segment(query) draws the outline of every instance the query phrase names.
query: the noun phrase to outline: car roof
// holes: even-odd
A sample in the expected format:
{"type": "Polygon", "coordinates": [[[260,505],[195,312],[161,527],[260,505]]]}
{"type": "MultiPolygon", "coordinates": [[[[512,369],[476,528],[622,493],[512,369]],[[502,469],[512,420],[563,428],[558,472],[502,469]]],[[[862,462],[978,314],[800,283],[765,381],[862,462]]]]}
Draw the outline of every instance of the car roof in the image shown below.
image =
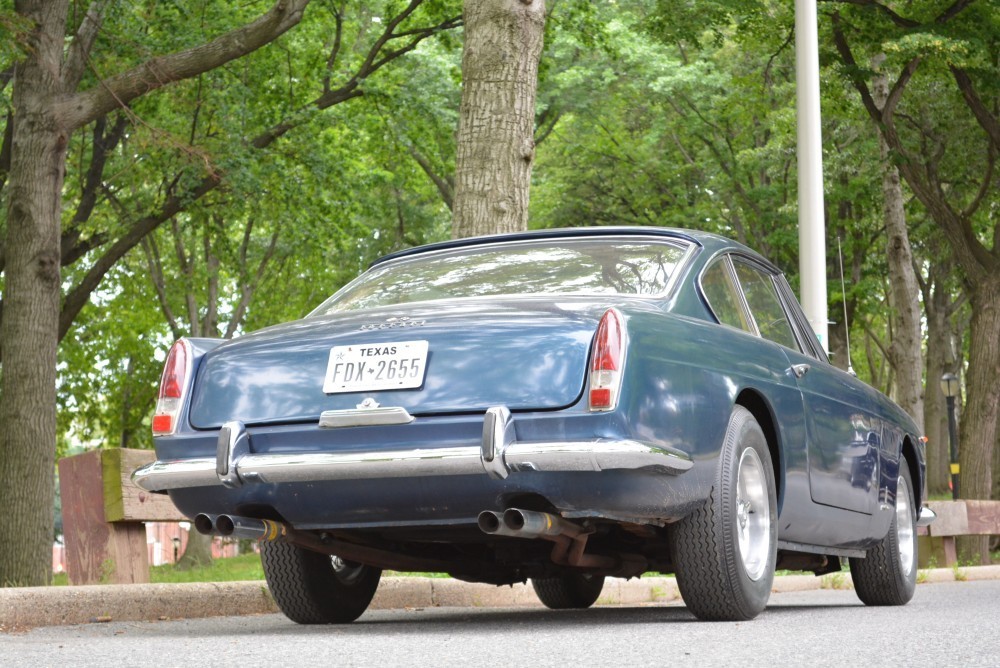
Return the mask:
{"type": "Polygon", "coordinates": [[[751,249],[740,243],[720,235],[704,231],[676,228],[632,226],[599,226],[588,227],[545,229],[456,239],[409,248],[385,255],[372,262],[371,267],[398,259],[444,250],[528,240],[592,237],[650,236],[685,240],[705,249],[710,257],[723,250],[734,250],[752,256],[774,270],[779,271],[773,264],[751,249]]]}

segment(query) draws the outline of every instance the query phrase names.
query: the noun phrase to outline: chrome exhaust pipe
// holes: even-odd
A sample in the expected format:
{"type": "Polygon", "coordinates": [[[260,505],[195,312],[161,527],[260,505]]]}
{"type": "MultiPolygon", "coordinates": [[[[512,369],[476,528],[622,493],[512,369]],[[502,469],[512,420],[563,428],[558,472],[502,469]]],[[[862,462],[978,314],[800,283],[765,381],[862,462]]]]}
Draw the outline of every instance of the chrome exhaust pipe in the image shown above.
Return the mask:
{"type": "Polygon", "coordinates": [[[558,516],[548,513],[513,508],[501,513],[489,510],[482,511],[479,515],[477,523],[481,531],[488,534],[518,537],[529,539],[562,536],[573,538],[585,532],[581,527],[558,516]]]}
{"type": "Polygon", "coordinates": [[[548,513],[512,508],[503,512],[502,521],[504,527],[515,535],[527,538],[541,538],[557,536],[566,536],[570,538],[574,538],[585,532],[581,527],[558,516],[548,513]]]}
{"type": "Polygon", "coordinates": [[[287,528],[282,523],[274,521],[222,514],[218,515],[202,513],[194,517],[194,527],[200,533],[206,535],[229,537],[265,541],[274,541],[287,533],[287,528]]]}
{"type": "Polygon", "coordinates": [[[506,510],[502,515],[493,511],[482,511],[478,518],[478,526],[485,533],[492,535],[500,535],[531,539],[541,539],[554,543],[550,558],[553,563],[560,565],[612,571],[620,569],[619,561],[613,557],[585,553],[587,541],[594,528],[583,527],[554,514],[535,511],[512,508],[506,510]]]}
{"type": "Polygon", "coordinates": [[[478,525],[481,531],[487,534],[493,535],[530,538],[532,536],[525,536],[518,530],[512,529],[505,525],[502,514],[497,512],[487,510],[481,512],[478,518],[478,525]]]}
{"type": "Polygon", "coordinates": [[[490,534],[495,534],[503,527],[502,522],[502,516],[498,513],[493,511],[485,510],[479,514],[477,522],[479,529],[485,533],[490,534]]]}
{"type": "Polygon", "coordinates": [[[217,535],[226,537],[230,536],[241,539],[248,539],[268,542],[277,540],[286,535],[287,529],[284,524],[271,520],[250,518],[223,514],[216,517],[215,522],[215,531],[217,535]]]}
{"type": "Polygon", "coordinates": [[[195,516],[194,521],[194,527],[200,534],[207,535],[216,535],[215,523],[218,516],[202,513],[195,516]]]}

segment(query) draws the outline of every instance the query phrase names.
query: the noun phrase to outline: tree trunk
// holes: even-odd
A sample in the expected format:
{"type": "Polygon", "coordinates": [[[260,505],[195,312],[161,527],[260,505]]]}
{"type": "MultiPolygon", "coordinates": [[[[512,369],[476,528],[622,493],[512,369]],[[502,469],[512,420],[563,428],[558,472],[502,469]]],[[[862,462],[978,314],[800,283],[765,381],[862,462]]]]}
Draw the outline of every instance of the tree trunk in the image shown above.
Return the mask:
{"type": "Polygon", "coordinates": [[[213,560],[211,549],[213,537],[196,531],[192,528],[188,535],[188,540],[183,554],[176,563],[177,570],[189,570],[193,568],[207,566],[211,564],[213,560]]]}
{"type": "Polygon", "coordinates": [[[889,346],[889,355],[895,378],[893,395],[896,402],[919,424],[924,424],[924,401],[921,314],[919,293],[903,208],[903,195],[898,172],[888,161],[887,149],[882,141],[884,163],[883,186],[887,240],[887,255],[890,286],[890,316],[893,338],[889,346]]]}
{"type": "Polygon", "coordinates": [[[930,266],[922,297],[927,317],[927,336],[925,412],[924,431],[928,439],[927,450],[928,485],[930,494],[945,494],[949,492],[950,476],[950,439],[948,430],[946,398],[939,388],[940,377],[949,372],[961,377],[964,366],[961,359],[964,324],[964,311],[959,312],[960,302],[953,299],[951,286],[948,279],[957,271],[952,261],[940,258],[930,266]],[[954,322],[955,316],[961,316],[954,322]]]}
{"type": "Polygon", "coordinates": [[[2,321],[0,335],[3,346],[3,365],[0,377],[0,505],[6,518],[0,524],[0,542],[5,557],[0,560],[0,586],[40,586],[50,584],[53,534],[54,465],[56,434],[56,354],[60,296],[60,242],[61,200],[68,133],[52,111],[61,94],[61,61],[68,0],[19,2],[19,12],[36,24],[24,60],[17,65],[13,90],[14,128],[9,179],[2,321]]]}
{"type": "Polygon", "coordinates": [[[493,233],[527,230],[529,190],[534,151],[533,139],[538,65],[542,49],[545,14],[545,0],[464,0],[465,39],[462,66],[463,88],[458,127],[452,237],[457,238],[493,233]]]}
{"type": "MultiPolygon", "coordinates": [[[[889,358],[894,370],[894,399],[919,425],[924,423],[921,313],[919,291],[906,224],[903,193],[898,170],[892,163],[888,143],[879,131],[879,139],[882,174],[883,209],[887,238],[886,244],[890,287],[890,316],[893,339],[889,346],[889,358]]],[[[875,76],[873,83],[873,97],[880,107],[885,105],[888,94],[887,78],[883,72],[875,76]]],[[[880,56],[876,61],[876,70],[884,57],[880,56]]]]}
{"type": "Polygon", "coordinates": [[[7,185],[8,211],[4,255],[3,316],[0,325],[3,358],[0,379],[0,506],[8,518],[0,524],[0,585],[47,585],[51,577],[51,547],[53,539],[54,463],[56,443],[56,351],[60,328],[61,205],[67,148],[71,132],[155,89],[227,63],[270,42],[298,23],[309,0],[281,0],[256,20],[197,47],[159,57],[77,93],[93,41],[100,29],[102,3],[92,3],[71,42],[66,39],[68,0],[19,0],[14,8],[33,28],[22,60],[15,67],[10,168],[7,185]]]}
{"type": "MultiPolygon", "coordinates": [[[[969,361],[966,385],[968,400],[964,410],[960,440],[961,496],[972,499],[988,499],[992,491],[992,458],[997,438],[1000,396],[1000,347],[997,343],[997,333],[1000,329],[1000,226],[991,220],[992,229],[976,233],[973,220],[993,184],[992,168],[994,152],[1000,148],[1000,123],[987,104],[982,103],[966,74],[952,66],[956,82],[970,113],[983,129],[981,144],[987,152],[985,157],[991,167],[983,174],[977,196],[961,202],[948,186],[952,177],[939,174],[938,146],[928,155],[918,155],[909,150],[896,125],[895,111],[908,85],[924,61],[923,57],[913,57],[903,67],[884,106],[880,107],[872,97],[848,43],[839,13],[832,14],[834,42],[865,108],[893,152],[899,156],[898,169],[913,193],[940,228],[951,247],[952,255],[962,272],[971,307],[969,361]],[[991,237],[992,247],[985,246],[984,240],[991,237]]],[[[988,563],[988,537],[972,537],[959,540],[959,549],[967,559],[977,563],[988,563]]]]}
{"type": "Polygon", "coordinates": [[[929,493],[935,495],[947,493],[949,488],[950,443],[947,422],[946,400],[938,385],[940,379],[944,373],[956,370],[951,347],[950,327],[943,313],[928,302],[927,379],[927,389],[925,400],[924,433],[928,440],[926,448],[928,489],[929,493]]]}
{"type": "MultiPolygon", "coordinates": [[[[997,421],[1000,410],[1000,348],[997,335],[1000,330],[1000,274],[995,274],[978,284],[970,299],[972,317],[970,327],[969,360],[967,375],[968,399],[963,411],[959,453],[961,498],[969,499],[990,499],[993,491],[992,471],[993,451],[998,439],[997,421]]],[[[974,536],[959,541],[959,553],[973,563],[990,564],[989,536],[974,536]]]]}
{"type": "MultiPolygon", "coordinates": [[[[1000,500],[1000,474],[996,473],[1000,471],[1000,429],[998,429],[997,437],[997,441],[994,446],[993,470],[994,474],[993,479],[994,486],[992,500],[1000,500]]],[[[994,544],[1000,543],[1000,535],[994,537],[995,539],[994,544]]],[[[998,549],[991,546],[991,550],[998,549]]]]}

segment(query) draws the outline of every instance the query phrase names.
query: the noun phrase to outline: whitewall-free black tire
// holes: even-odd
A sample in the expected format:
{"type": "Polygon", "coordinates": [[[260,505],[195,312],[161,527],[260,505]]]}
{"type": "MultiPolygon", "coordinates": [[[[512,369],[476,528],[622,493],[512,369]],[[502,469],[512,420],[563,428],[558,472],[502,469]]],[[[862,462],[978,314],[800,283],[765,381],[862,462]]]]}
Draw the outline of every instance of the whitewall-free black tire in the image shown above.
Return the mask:
{"type": "Polygon", "coordinates": [[[739,621],[755,618],[766,606],[773,583],[777,544],[777,513],[776,490],[772,461],[764,433],[753,415],[743,407],[736,406],[730,416],[710,497],[703,506],[671,527],[671,553],[679,589],[686,606],[700,620],[739,621]]]}
{"type": "Polygon", "coordinates": [[[855,590],[858,596],[866,605],[877,606],[905,605],[913,597],[916,585],[917,565],[916,508],[913,499],[913,484],[905,458],[900,458],[895,510],[888,533],[879,544],[868,550],[866,558],[851,558],[849,563],[855,590]]]}
{"type": "Polygon", "coordinates": [[[261,559],[268,587],[277,605],[286,616],[299,624],[328,624],[353,622],[365,611],[373,598],[381,576],[381,569],[348,562],[283,542],[266,542],[261,545],[261,559]]]}

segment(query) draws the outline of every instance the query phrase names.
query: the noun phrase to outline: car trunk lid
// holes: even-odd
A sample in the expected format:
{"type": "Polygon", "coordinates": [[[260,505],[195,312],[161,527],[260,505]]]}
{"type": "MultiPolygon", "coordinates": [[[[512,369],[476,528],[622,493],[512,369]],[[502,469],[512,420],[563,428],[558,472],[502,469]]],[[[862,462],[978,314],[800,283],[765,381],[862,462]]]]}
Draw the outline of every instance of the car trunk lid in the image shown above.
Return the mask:
{"type": "MultiPolygon", "coordinates": [[[[582,394],[590,345],[599,319],[608,305],[579,300],[555,303],[547,299],[533,299],[450,302],[445,310],[440,303],[409,305],[404,309],[370,311],[309,318],[259,331],[223,345],[208,353],[200,364],[193,390],[189,415],[193,428],[213,429],[230,420],[259,424],[317,420],[324,411],[354,409],[361,404],[402,407],[413,415],[486,411],[489,406],[501,404],[513,410],[553,410],[574,404],[582,394]],[[343,362],[360,362],[356,349],[363,347],[382,353],[398,350],[397,358],[410,359],[402,350],[418,351],[426,341],[426,359],[423,380],[417,387],[395,389],[365,382],[330,383],[331,352],[343,362]]],[[[338,370],[337,381],[345,381],[343,366],[338,370]]]]}

